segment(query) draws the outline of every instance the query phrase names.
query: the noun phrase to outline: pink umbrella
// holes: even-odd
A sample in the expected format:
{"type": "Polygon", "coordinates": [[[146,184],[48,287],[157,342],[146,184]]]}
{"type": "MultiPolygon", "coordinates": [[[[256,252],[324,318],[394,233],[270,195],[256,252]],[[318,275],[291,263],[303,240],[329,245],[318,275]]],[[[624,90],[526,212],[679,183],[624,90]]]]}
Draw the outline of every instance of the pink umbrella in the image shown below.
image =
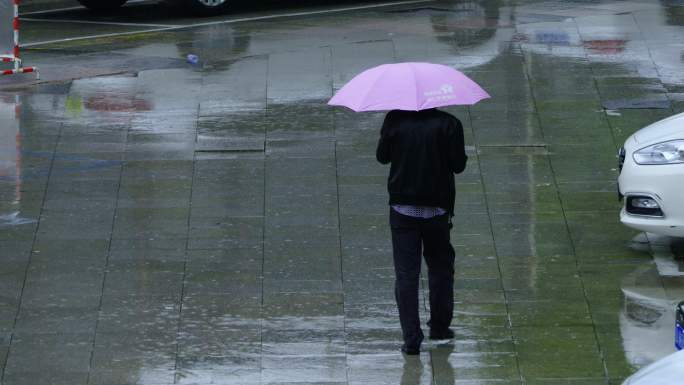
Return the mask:
{"type": "Polygon", "coordinates": [[[483,99],[491,96],[472,80],[460,72],[448,66],[430,63],[408,62],[407,63],[385,64],[367,70],[356,76],[338,91],[327,104],[345,106],[357,112],[362,111],[377,111],[398,109],[415,111],[450,105],[472,105],[483,99]]]}

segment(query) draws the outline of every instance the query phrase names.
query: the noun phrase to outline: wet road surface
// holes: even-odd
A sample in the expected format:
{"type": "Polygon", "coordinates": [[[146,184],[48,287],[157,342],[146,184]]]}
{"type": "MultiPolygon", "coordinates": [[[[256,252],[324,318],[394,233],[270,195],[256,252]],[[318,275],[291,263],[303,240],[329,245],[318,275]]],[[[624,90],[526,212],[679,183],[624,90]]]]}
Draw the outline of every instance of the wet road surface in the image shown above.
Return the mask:
{"type": "MultiPolygon", "coordinates": [[[[24,54],[28,64],[41,66],[43,81],[35,86],[31,77],[0,79],[0,363],[2,384],[481,384],[572,385],[617,384],[642,365],[673,351],[673,302],[684,298],[682,267],[673,256],[670,239],[639,234],[618,224],[616,150],[628,135],[644,125],[682,110],[684,9],[678,2],[656,1],[435,1],[427,3],[212,24],[187,28],[32,45],[24,54]],[[481,84],[493,97],[472,107],[446,108],[464,121],[470,160],[466,172],[457,177],[457,211],[452,237],[457,252],[455,340],[447,345],[426,344],[420,357],[403,358],[399,351],[401,335],[395,306],[385,185],[388,169],[373,158],[383,113],[356,113],[326,106],[329,97],[358,72],[376,64],[413,60],[431,61],[456,66],[481,84]],[[185,62],[189,52],[200,56],[198,65],[185,62]]],[[[81,27],[67,23],[30,21],[25,27],[29,43],[84,35],[81,27]]],[[[130,32],[130,26],[97,25],[97,33],[130,32]]],[[[141,23],[123,13],[111,21],[141,23]]],[[[184,23],[148,17],[144,23],[184,23]]]]}

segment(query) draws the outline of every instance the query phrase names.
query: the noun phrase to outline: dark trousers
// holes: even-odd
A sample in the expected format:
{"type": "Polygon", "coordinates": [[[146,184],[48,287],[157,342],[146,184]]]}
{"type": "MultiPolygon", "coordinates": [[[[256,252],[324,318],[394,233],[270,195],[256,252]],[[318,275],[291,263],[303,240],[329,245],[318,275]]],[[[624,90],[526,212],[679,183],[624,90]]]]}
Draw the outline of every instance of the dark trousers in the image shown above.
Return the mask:
{"type": "Polygon", "coordinates": [[[393,253],[396,278],[395,285],[395,295],[398,306],[401,327],[405,344],[409,346],[419,346],[423,338],[419,316],[419,282],[421,266],[421,251],[425,259],[428,269],[430,312],[430,330],[443,331],[450,326],[453,315],[453,293],[455,252],[450,242],[450,228],[447,214],[428,219],[416,218],[399,214],[390,207],[390,223],[392,235],[393,253]]]}

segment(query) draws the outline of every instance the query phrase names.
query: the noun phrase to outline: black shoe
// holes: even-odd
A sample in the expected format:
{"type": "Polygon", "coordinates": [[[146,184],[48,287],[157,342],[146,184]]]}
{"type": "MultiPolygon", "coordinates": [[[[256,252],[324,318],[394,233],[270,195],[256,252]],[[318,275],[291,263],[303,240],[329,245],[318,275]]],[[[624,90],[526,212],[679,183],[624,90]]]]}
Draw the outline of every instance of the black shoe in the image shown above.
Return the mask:
{"type": "Polygon", "coordinates": [[[447,328],[447,329],[440,331],[435,331],[431,330],[429,335],[429,339],[434,340],[439,340],[452,339],[455,337],[455,333],[451,329],[447,328]]]}
{"type": "Polygon", "coordinates": [[[401,349],[401,351],[407,355],[419,355],[420,353],[420,348],[418,347],[410,347],[406,345],[403,345],[401,349]]]}
{"type": "Polygon", "coordinates": [[[408,355],[420,355],[420,347],[424,339],[424,335],[421,329],[418,329],[416,333],[408,336],[404,336],[404,342],[401,349],[402,352],[408,355]]]}

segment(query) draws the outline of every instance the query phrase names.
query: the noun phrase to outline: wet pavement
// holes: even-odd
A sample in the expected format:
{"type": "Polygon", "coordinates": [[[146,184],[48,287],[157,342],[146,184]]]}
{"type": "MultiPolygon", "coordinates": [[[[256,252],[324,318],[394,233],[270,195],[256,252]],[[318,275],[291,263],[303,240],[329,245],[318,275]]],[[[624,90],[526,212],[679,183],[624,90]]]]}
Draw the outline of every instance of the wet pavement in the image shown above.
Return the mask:
{"type": "MultiPolygon", "coordinates": [[[[304,9],[279,6],[274,12],[290,16],[273,18],[250,8],[195,27],[45,43],[75,36],[136,31],[139,26],[55,22],[84,15],[82,11],[40,15],[49,21],[26,21],[27,63],[40,66],[44,79],[36,85],[30,76],[0,79],[0,381],[3,385],[26,384],[420,384],[575,385],[618,384],[639,367],[673,351],[673,303],[684,298],[684,267],[673,255],[670,239],[641,234],[618,223],[616,150],[631,133],[646,124],[683,110],[684,5],[675,1],[436,1],[362,9],[379,3],[342,3],[353,10],[329,11],[340,4],[311,6],[321,13],[295,16],[304,9]],[[455,340],[447,344],[426,343],[420,357],[403,357],[399,351],[401,335],[394,300],[385,182],[388,169],[373,158],[383,113],[356,113],[326,106],[329,97],[358,72],[376,64],[412,60],[430,61],[456,66],[481,84],[493,97],[475,106],[446,108],[464,121],[470,161],[464,174],[458,175],[455,225],[452,234],[457,254],[455,340]],[[185,62],[188,53],[199,55],[198,65],[185,62]]],[[[184,25],[181,18],[153,16],[148,3],[140,17],[124,10],[108,22],[184,25]]],[[[424,310],[427,287],[422,283],[424,310]]]]}

